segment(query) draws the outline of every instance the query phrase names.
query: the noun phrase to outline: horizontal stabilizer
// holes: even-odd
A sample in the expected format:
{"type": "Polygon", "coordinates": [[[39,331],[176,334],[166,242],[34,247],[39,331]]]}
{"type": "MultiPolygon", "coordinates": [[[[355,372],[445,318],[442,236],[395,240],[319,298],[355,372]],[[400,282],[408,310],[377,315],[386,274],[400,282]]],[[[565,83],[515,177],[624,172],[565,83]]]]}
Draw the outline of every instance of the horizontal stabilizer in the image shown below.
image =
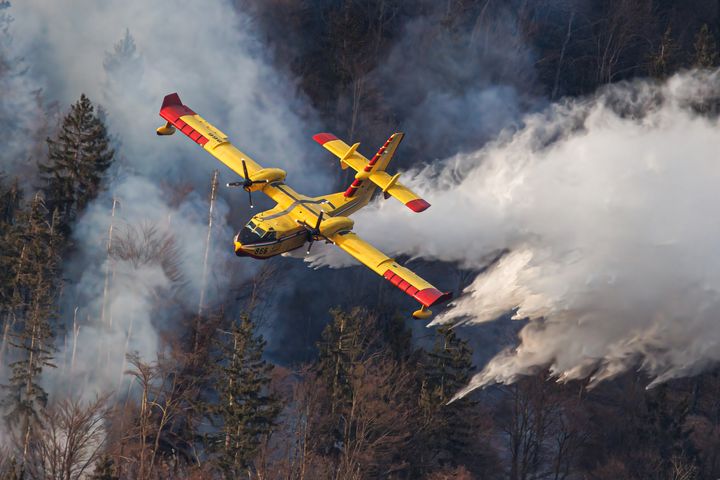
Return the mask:
{"type": "Polygon", "coordinates": [[[319,133],[313,136],[314,140],[339,158],[342,168],[352,167],[357,173],[354,180],[345,193],[345,197],[351,197],[360,187],[364,181],[369,180],[382,190],[385,198],[394,197],[413,211],[419,213],[430,207],[429,203],[420,197],[410,189],[398,181],[401,174],[389,175],[385,170],[396,151],[405,134],[399,132],[392,135],[370,160],[357,151],[359,144],[349,145],[331,133],[319,133]]]}

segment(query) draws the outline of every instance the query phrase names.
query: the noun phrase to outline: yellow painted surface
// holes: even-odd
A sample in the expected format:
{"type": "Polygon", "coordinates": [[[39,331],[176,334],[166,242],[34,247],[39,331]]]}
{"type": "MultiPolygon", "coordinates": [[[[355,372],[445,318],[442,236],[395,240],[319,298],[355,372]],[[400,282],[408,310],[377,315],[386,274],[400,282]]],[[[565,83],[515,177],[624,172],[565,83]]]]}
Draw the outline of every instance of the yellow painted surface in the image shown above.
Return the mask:
{"type": "MultiPolygon", "coordinates": [[[[341,140],[331,140],[323,146],[340,158],[341,166],[352,168],[358,172],[357,178],[363,179],[363,183],[352,198],[346,198],[342,191],[318,197],[308,197],[299,193],[284,183],[285,172],[275,168],[265,168],[231,143],[225,134],[195,113],[179,118],[208,140],[203,148],[240,176],[244,175],[242,163],[244,159],[251,180],[266,180],[266,183],[252,185],[251,190],[260,191],[272,199],[276,204],[273,208],[259,213],[253,217],[246,227],[262,238],[250,244],[244,244],[236,237],[234,245],[235,252],[265,259],[303,246],[309,240],[306,225],[312,228],[316,226],[320,212],[324,212],[320,228],[321,236],[314,239],[330,241],[381,276],[390,270],[418,290],[434,288],[431,284],[363,240],[351,231],[354,222],[347,217],[367,204],[378,187],[404,203],[419,198],[410,190],[384,171],[402,138],[402,134],[393,134],[384,153],[370,172],[363,171],[369,160],[357,151],[358,145],[349,146],[341,140]],[[261,240],[271,231],[268,241],[261,240]]],[[[159,134],[169,134],[172,127],[168,124],[159,130],[159,134]]]]}

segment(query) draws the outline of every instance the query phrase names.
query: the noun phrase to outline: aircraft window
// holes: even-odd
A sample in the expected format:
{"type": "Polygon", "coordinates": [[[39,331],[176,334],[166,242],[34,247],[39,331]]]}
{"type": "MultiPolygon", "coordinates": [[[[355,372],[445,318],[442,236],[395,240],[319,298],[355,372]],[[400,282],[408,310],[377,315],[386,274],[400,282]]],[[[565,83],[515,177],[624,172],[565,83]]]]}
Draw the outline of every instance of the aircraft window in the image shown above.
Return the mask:
{"type": "Polygon", "coordinates": [[[264,235],[262,236],[263,240],[276,240],[276,232],[274,231],[269,231],[264,235]]]}
{"type": "Polygon", "coordinates": [[[248,224],[239,232],[240,242],[246,245],[255,243],[260,240],[260,236],[257,231],[252,228],[250,223],[248,224]]]}

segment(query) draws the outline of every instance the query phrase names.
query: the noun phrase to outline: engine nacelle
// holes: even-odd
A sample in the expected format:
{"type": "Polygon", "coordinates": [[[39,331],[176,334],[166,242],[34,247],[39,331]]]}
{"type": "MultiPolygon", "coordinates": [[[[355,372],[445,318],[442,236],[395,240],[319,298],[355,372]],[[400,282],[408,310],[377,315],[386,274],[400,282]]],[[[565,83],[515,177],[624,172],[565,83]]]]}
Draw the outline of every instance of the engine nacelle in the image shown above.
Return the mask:
{"type": "Polygon", "coordinates": [[[277,168],[264,168],[251,175],[251,180],[266,183],[256,183],[249,187],[251,191],[258,191],[263,189],[267,184],[280,181],[284,181],[286,177],[286,173],[284,170],[277,168]]]}
{"type": "Polygon", "coordinates": [[[347,217],[331,217],[322,221],[319,228],[322,235],[329,237],[341,231],[347,231],[351,230],[354,225],[354,221],[347,217]]]}

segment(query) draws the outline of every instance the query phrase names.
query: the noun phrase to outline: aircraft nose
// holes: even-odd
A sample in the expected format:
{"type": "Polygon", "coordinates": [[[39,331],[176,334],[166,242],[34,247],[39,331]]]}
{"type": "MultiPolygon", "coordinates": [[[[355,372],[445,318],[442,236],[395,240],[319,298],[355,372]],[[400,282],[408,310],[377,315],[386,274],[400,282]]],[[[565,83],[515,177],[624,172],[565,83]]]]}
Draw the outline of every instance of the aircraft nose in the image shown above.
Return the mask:
{"type": "Polygon", "coordinates": [[[233,241],[234,245],[234,249],[236,256],[245,256],[248,255],[244,252],[242,243],[239,240],[239,232],[235,237],[233,241]]]}

